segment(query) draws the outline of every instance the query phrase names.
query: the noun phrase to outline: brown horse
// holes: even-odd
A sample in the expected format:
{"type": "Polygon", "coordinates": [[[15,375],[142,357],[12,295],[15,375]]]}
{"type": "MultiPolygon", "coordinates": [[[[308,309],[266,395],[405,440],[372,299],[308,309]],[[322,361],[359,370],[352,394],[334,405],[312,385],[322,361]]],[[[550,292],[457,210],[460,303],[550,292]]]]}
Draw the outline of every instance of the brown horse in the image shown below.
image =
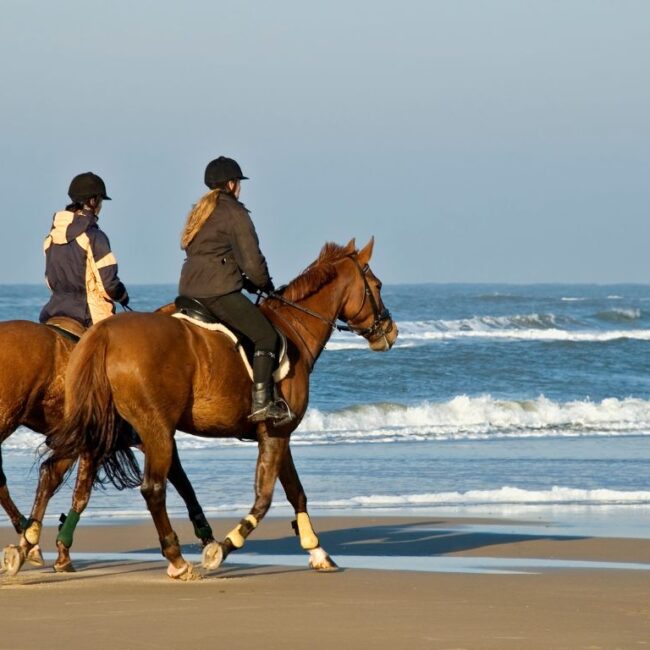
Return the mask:
{"type": "Polygon", "coordinates": [[[262,310],[288,338],[291,372],[277,387],[295,416],[291,422],[274,428],[265,423],[253,424],[247,418],[250,411],[250,380],[234,345],[224,334],[210,332],[185,321],[156,314],[123,314],[99,323],[85,336],[72,354],[66,377],[66,416],[64,427],[53,442],[52,463],[87,452],[98,465],[111,455],[116,442],[114,421],[117,413],[139,432],[145,457],[144,480],[141,489],[155,524],[171,578],[191,579],[197,575],[181,555],[180,544],[169,520],[165,504],[165,484],[172,457],[175,430],[206,437],[257,436],[258,446],[254,505],[248,514],[223,542],[214,542],[204,549],[203,563],[206,568],[216,568],[231,551],[239,549],[270,508],[274,485],[278,477],[297,516],[297,529],[303,549],[310,551],[310,566],[323,571],[337,567],[319,544],[307,513],[307,500],[292,459],[289,442],[291,432],[298,426],[307,408],[310,372],[335,327],[337,317],[348,323],[348,328],[366,338],[372,350],[389,350],[397,337],[397,329],[381,300],[381,284],[368,266],[374,241],[358,252],[353,240],[345,247],[327,243],[315,262],[279,295],[273,294],[260,305],[262,310]]]}
{"type": "MultiPolygon", "coordinates": [[[[77,339],[63,330],[28,321],[19,320],[0,323],[0,445],[22,424],[35,432],[47,435],[60,425],[64,410],[64,377],[69,358],[77,339]]],[[[39,477],[39,491],[29,519],[22,515],[10,495],[2,465],[2,455],[0,446],[0,503],[8,515],[16,531],[23,534],[22,560],[27,559],[38,565],[44,564],[38,545],[43,517],[49,500],[76,459],[72,457],[46,463],[41,469],[39,477]]],[[[77,519],[87,505],[90,492],[96,473],[89,454],[82,454],[80,458],[75,495],[70,512],[57,539],[59,555],[54,570],[73,570],[68,553],[77,519]]],[[[191,485],[181,465],[174,446],[174,459],[170,479],[184,500],[198,536],[207,543],[214,539],[191,485]]]]}

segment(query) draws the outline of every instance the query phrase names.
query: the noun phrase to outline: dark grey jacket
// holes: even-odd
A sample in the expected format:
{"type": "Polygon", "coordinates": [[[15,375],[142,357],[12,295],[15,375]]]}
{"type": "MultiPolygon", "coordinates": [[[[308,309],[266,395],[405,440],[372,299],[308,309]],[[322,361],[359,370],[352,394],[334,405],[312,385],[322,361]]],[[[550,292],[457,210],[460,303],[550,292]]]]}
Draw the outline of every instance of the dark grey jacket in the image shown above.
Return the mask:
{"type": "Polygon", "coordinates": [[[268,287],[271,282],[266,261],[260,250],[258,237],[248,211],[243,204],[228,193],[220,193],[216,207],[186,249],[187,257],[182,268],[179,286],[179,294],[187,296],[203,298],[225,295],[243,289],[243,273],[260,289],[268,287]]]}

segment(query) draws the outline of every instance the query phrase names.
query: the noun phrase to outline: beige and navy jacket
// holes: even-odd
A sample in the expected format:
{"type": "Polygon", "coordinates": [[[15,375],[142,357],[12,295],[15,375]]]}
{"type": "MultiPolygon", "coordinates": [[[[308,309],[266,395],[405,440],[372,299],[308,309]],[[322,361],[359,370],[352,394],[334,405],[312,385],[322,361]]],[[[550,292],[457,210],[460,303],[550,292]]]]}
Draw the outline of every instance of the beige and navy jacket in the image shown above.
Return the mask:
{"type": "Polygon", "coordinates": [[[98,228],[96,215],[90,209],[73,212],[67,210],[55,213],[51,230],[44,243],[46,262],[46,281],[52,293],[50,301],[42,308],[39,321],[44,322],[55,316],[65,316],[73,318],[84,325],[89,326],[115,313],[115,301],[120,301],[126,294],[126,289],[119,279],[116,260],[110,249],[109,238],[98,228]]]}

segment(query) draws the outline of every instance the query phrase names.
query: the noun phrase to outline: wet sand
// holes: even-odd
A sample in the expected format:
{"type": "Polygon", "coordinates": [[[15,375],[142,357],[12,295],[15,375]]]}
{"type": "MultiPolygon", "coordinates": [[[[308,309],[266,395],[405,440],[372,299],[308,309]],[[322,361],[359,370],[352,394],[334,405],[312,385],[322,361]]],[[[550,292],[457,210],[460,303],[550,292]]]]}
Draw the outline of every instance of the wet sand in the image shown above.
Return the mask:
{"type": "MultiPolygon", "coordinates": [[[[183,649],[206,648],[343,648],[536,649],[577,649],[650,648],[650,540],[547,534],[544,525],[518,527],[515,522],[434,518],[356,517],[317,517],[314,522],[324,547],[345,569],[333,574],[318,574],[310,570],[286,519],[266,519],[238,556],[234,553],[220,569],[193,583],[175,583],[165,576],[165,561],[157,558],[156,534],[151,523],[91,526],[81,522],[75,540],[78,573],[57,576],[49,569],[27,568],[14,578],[0,577],[3,628],[0,637],[0,649],[65,648],[183,649]],[[551,568],[525,567],[528,558],[550,561],[551,568]],[[151,561],[104,555],[129,552],[151,561]],[[353,568],[373,562],[386,569],[353,568]],[[579,561],[593,562],[588,568],[576,568],[579,561]],[[417,570],[393,570],[398,564],[417,570]],[[490,566],[484,558],[493,558],[498,564],[490,566]],[[551,563],[563,560],[561,569],[551,563]]],[[[188,558],[199,552],[188,524],[175,522],[188,558]]],[[[229,531],[235,520],[225,519],[212,521],[218,537],[229,531]]],[[[53,551],[56,528],[45,528],[43,551],[53,551]]],[[[10,528],[0,528],[3,545],[16,539],[10,528]]]]}

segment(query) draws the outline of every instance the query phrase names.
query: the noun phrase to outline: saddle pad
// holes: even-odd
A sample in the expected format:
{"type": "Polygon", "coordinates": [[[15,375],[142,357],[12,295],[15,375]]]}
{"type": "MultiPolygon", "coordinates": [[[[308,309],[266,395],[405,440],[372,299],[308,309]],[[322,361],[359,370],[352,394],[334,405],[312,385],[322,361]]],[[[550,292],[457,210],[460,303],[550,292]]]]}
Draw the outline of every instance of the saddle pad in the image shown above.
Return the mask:
{"type": "MultiPolygon", "coordinates": [[[[229,328],[222,323],[208,323],[194,319],[182,313],[173,313],[172,317],[187,321],[192,324],[208,330],[220,332],[226,335],[236,346],[239,351],[250,378],[253,380],[253,370],[245,351],[238,338],[229,328]]],[[[276,329],[281,339],[281,346],[279,362],[277,369],[273,372],[273,378],[275,382],[279,382],[288,375],[290,368],[290,363],[287,352],[287,348],[286,337],[276,329]]]]}

